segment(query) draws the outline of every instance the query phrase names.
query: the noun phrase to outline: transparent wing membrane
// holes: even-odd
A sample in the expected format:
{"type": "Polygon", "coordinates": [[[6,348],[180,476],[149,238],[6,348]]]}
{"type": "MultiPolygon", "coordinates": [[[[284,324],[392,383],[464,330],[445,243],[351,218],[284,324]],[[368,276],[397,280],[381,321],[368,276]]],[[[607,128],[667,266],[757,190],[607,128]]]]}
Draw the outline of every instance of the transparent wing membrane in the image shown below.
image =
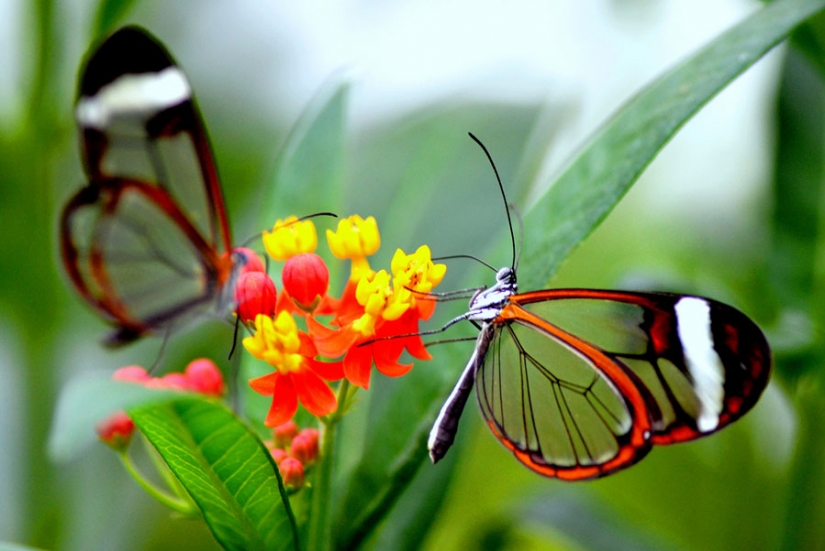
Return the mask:
{"type": "Polygon", "coordinates": [[[72,280],[85,299],[119,327],[109,344],[120,344],[148,332],[180,327],[186,319],[201,315],[206,306],[226,302],[222,292],[233,277],[229,231],[222,194],[209,143],[187,79],[161,45],[141,29],[126,27],[112,35],[89,58],[81,78],[76,117],[83,136],[82,156],[89,181],[69,202],[64,210],[61,231],[63,261],[72,280]]]}
{"type": "Polygon", "coordinates": [[[476,373],[476,390],[482,413],[496,436],[528,467],[547,476],[574,479],[599,477],[637,462],[653,445],[689,440],[714,432],[737,419],[751,408],[769,381],[770,353],[762,332],[747,317],[731,307],[705,299],[668,294],[578,290],[544,291],[515,295],[494,322],[485,327],[486,337],[480,340],[487,352],[476,373]]]}

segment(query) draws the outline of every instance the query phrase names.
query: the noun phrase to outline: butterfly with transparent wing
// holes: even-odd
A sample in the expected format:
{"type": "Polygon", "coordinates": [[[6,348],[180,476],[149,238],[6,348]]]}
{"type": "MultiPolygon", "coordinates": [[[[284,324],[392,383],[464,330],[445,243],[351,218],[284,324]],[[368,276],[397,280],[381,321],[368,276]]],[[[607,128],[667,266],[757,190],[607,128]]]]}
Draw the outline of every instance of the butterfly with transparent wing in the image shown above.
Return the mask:
{"type": "Polygon", "coordinates": [[[227,316],[234,308],[232,292],[236,278],[248,259],[243,251],[233,250],[228,220],[219,177],[205,128],[186,76],[158,40],[142,29],[131,25],[115,32],[92,51],[81,71],[75,115],[82,136],[82,160],[88,183],[66,203],[60,223],[60,245],[63,265],[78,293],[116,328],[104,341],[111,346],[127,344],[146,334],[168,334],[205,315],[227,316]]]}
{"type": "MultiPolygon", "coordinates": [[[[605,476],[637,463],[656,445],[688,441],[714,433],[741,417],[752,408],[769,382],[772,355],[764,335],[754,322],[735,308],[707,298],[680,294],[581,289],[554,289],[518,293],[516,275],[517,259],[514,233],[508,210],[513,259],[511,266],[497,270],[495,285],[474,293],[466,313],[448,322],[441,330],[466,319],[480,328],[472,356],[438,415],[429,437],[428,447],[433,463],[443,458],[454,441],[462,411],[474,386],[482,415],[497,439],[525,466],[542,475],[568,480],[583,480],[605,476]]],[[[507,201],[495,164],[485,146],[472,133],[492,164],[505,205],[507,201]]]]}

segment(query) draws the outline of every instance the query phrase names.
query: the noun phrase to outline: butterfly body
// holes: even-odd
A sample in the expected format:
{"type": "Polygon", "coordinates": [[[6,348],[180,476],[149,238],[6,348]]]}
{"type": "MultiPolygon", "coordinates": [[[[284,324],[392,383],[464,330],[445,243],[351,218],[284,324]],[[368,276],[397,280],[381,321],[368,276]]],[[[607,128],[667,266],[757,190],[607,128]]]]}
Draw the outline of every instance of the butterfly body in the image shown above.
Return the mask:
{"type": "Polygon", "coordinates": [[[127,26],[114,33],[92,53],[81,72],[75,115],[81,133],[83,166],[89,182],[66,203],[60,223],[61,256],[68,276],[82,297],[116,328],[106,341],[110,345],[123,345],[149,333],[168,334],[205,315],[226,316],[233,308],[231,288],[246,257],[232,250],[230,231],[220,182],[206,131],[186,76],[159,42],[142,29],[127,26]]]}

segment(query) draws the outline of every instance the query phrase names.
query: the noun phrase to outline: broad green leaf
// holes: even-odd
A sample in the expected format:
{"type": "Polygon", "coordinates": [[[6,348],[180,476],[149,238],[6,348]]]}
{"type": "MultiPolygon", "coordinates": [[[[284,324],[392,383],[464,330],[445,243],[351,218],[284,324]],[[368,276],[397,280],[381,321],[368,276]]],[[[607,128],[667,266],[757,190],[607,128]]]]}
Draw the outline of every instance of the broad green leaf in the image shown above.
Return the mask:
{"type": "Polygon", "coordinates": [[[533,289],[545,286],[567,256],[604,218],[633,184],[644,169],[685,122],[716,94],[788,35],[793,28],[825,6],[823,0],[780,0],[767,5],[713,41],[697,53],[644,89],[620,109],[583,148],[559,178],[525,217],[524,246],[520,273],[520,289],[533,289]]]}
{"type": "MultiPolygon", "coordinates": [[[[526,216],[520,280],[522,290],[536,288],[546,283],[564,259],[606,216],[661,149],[687,120],[717,93],[785,37],[797,25],[825,5],[823,0],[785,0],[770,4],[716,39],[692,57],[647,87],[620,109],[584,147],[562,175],[526,216]]],[[[339,512],[339,521],[343,521],[345,511],[374,510],[371,504],[355,498],[355,488],[381,488],[383,484],[399,484],[388,465],[402,465],[408,457],[426,458],[426,434],[429,430],[428,423],[421,423],[415,434],[409,434],[407,447],[368,445],[363,459],[356,469],[348,496],[339,512]]],[[[393,406],[402,412],[429,412],[427,418],[432,420],[443,392],[410,388],[393,406]]],[[[396,417],[388,414],[370,427],[370,437],[381,443],[387,424],[396,417]]],[[[361,514],[347,533],[357,533],[375,519],[361,514]]],[[[457,373],[464,362],[454,362],[450,371],[457,373]]],[[[402,420],[395,430],[411,426],[410,420],[402,420]]],[[[405,388],[406,379],[398,385],[405,388]]],[[[341,542],[347,547],[345,537],[341,542]]]]}
{"type": "Polygon", "coordinates": [[[147,388],[141,385],[115,381],[108,375],[87,375],[75,378],[66,385],[59,396],[49,437],[49,455],[55,461],[65,461],[75,457],[92,442],[96,440],[95,425],[117,411],[133,407],[172,400],[181,396],[180,392],[147,388]]]}
{"type": "Polygon", "coordinates": [[[252,551],[299,550],[299,545],[295,523],[278,470],[267,449],[248,427],[223,405],[215,401],[188,396],[170,403],[127,410],[141,431],[157,450],[200,508],[217,541],[227,550],[252,551]]]}

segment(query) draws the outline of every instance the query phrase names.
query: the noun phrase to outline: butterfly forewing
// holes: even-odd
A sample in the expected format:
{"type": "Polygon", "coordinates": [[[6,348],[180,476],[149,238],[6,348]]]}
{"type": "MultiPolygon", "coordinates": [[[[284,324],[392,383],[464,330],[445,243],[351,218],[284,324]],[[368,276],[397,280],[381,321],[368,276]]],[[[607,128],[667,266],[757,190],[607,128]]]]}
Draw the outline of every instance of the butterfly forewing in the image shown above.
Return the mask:
{"type": "Polygon", "coordinates": [[[659,293],[637,293],[572,289],[536,292],[511,297],[522,307],[549,323],[573,334],[598,348],[634,381],[646,402],[654,443],[667,443],[688,440],[716,431],[741,416],[753,406],[768,382],[770,366],[770,352],[763,334],[751,320],[732,307],[705,298],[659,293]]]}
{"type": "Polygon", "coordinates": [[[76,117],[83,136],[82,156],[89,183],[66,205],[61,226],[63,259],[69,276],[87,300],[121,327],[109,341],[114,345],[151,331],[176,329],[189,317],[198,316],[207,304],[228,302],[221,295],[232,277],[233,263],[230,257],[230,237],[221,190],[208,140],[188,81],[163,47],[141,29],[125,27],[106,40],[89,59],[81,78],[76,117]]]}

